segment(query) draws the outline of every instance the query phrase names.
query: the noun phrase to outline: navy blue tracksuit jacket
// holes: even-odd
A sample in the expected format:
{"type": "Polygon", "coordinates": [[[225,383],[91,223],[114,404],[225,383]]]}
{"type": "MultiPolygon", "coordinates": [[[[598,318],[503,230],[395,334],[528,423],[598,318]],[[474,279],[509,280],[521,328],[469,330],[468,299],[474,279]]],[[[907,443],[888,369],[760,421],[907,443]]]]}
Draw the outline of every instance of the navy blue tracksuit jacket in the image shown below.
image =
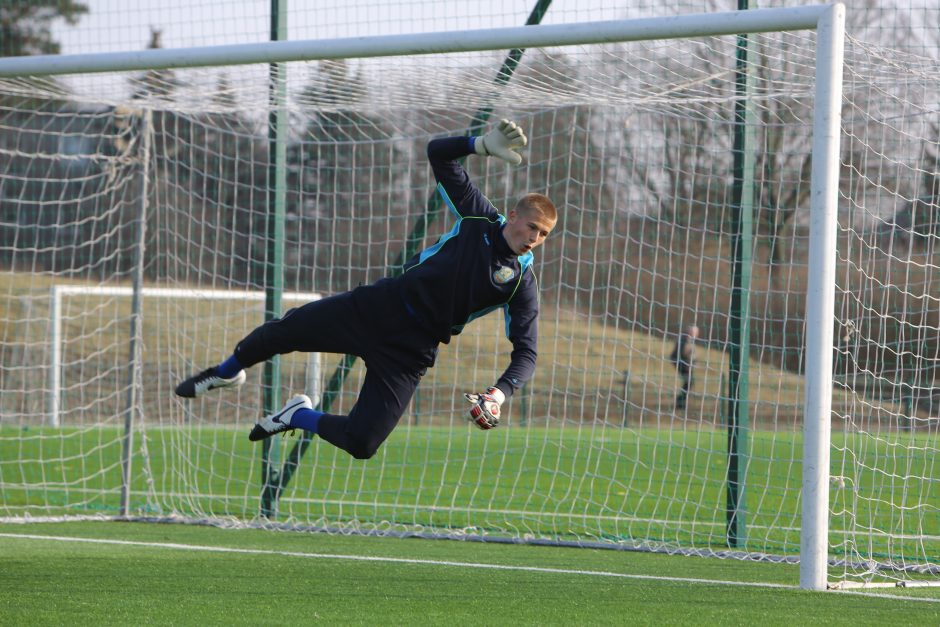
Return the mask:
{"type": "MultiPolygon", "coordinates": [[[[436,243],[406,262],[403,274],[304,305],[258,327],[236,345],[235,356],[245,368],[280,354],[296,351],[356,354],[363,359],[368,370],[357,401],[348,416],[326,414],[319,420],[318,435],[360,459],[371,457],[397,424],[427,368],[434,365],[438,343],[446,343],[470,321],[496,309],[504,310],[506,333],[513,346],[509,366],[496,383],[508,398],[534,373],[537,345],[538,289],[532,266],[532,252],[516,257],[502,236],[505,219],[470,180],[458,160],[473,153],[473,139],[466,136],[431,140],[426,151],[442,197],[457,221],[436,243]]],[[[467,381],[468,388],[481,387],[479,382],[467,381]]]]}

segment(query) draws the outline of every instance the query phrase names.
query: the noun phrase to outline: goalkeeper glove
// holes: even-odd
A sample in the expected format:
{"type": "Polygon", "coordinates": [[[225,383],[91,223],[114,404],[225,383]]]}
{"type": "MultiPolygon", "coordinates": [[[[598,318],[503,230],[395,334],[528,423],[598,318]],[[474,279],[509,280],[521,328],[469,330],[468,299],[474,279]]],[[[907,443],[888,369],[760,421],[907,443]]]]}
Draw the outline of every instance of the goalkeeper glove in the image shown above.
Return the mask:
{"type": "Polygon", "coordinates": [[[469,411],[469,415],[468,420],[473,423],[479,428],[483,430],[488,430],[498,426],[500,419],[500,406],[505,399],[504,393],[499,389],[494,387],[490,387],[483,393],[478,394],[474,393],[465,394],[465,398],[474,405],[469,411]]]}
{"type": "Polygon", "coordinates": [[[485,156],[495,156],[513,165],[518,165],[522,163],[522,157],[516,150],[524,147],[527,143],[527,139],[522,129],[512,121],[503,118],[496,127],[484,135],[475,139],[474,148],[477,154],[485,156]]]}

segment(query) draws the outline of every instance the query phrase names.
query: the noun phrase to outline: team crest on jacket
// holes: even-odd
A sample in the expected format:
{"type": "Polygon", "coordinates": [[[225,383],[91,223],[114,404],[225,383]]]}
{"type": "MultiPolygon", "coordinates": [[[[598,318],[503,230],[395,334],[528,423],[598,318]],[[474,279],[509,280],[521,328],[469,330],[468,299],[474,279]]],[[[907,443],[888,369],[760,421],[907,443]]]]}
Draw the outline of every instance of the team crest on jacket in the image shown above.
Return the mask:
{"type": "Polygon", "coordinates": [[[512,280],[515,275],[515,271],[510,267],[500,266],[493,274],[493,280],[498,284],[505,284],[512,280]]]}

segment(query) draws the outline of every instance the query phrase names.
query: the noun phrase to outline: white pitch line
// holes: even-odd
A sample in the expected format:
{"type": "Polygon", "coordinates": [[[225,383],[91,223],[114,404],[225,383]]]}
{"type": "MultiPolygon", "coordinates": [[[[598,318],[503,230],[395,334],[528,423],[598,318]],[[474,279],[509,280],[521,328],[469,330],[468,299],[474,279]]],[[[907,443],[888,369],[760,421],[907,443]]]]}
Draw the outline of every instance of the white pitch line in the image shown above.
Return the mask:
{"type": "Polygon", "coordinates": [[[775,588],[797,590],[796,586],[783,584],[729,581],[630,574],[602,571],[494,564],[408,558],[301,552],[185,544],[90,538],[7,533],[0,533],[0,538],[15,538],[37,540],[147,547],[194,551],[294,557],[318,559],[329,559],[366,562],[379,562],[437,566],[448,566],[468,568],[517,571],[618,578],[661,581],[775,588]]]}
{"type": "MultiPolygon", "coordinates": [[[[798,586],[783,584],[733,581],[631,574],[602,571],[494,564],[440,560],[353,555],[271,550],[155,542],[40,535],[28,534],[0,533],[0,538],[14,538],[36,540],[115,545],[222,553],[283,556],[313,559],[326,559],[365,562],[375,562],[497,570],[547,573],[548,574],[577,575],[638,580],[671,582],[793,590],[799,590],[798,586]]],[[[844,594],[917,601],[940,602],[940,598],[906,597],[881,593],[849,592],[839,591],[844,594]]]]}

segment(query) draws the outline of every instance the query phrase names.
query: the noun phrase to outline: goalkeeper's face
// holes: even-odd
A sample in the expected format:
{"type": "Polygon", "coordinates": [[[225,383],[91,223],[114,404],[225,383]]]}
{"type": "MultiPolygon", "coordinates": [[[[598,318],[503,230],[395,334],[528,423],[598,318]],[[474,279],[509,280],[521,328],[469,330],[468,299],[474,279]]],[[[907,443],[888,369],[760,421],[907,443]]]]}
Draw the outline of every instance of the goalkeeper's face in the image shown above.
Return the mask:
{"type": "Polygon", "coordinates": [[[507,217],[507,221],[503,231],[503,235],[511,249],[516,255],[522,255],[533,250],[542,244],[548,236],[556,224],[556,219],[549,218],[537,210],[528,210],[516,208],[510,211],[507,217]]]}

